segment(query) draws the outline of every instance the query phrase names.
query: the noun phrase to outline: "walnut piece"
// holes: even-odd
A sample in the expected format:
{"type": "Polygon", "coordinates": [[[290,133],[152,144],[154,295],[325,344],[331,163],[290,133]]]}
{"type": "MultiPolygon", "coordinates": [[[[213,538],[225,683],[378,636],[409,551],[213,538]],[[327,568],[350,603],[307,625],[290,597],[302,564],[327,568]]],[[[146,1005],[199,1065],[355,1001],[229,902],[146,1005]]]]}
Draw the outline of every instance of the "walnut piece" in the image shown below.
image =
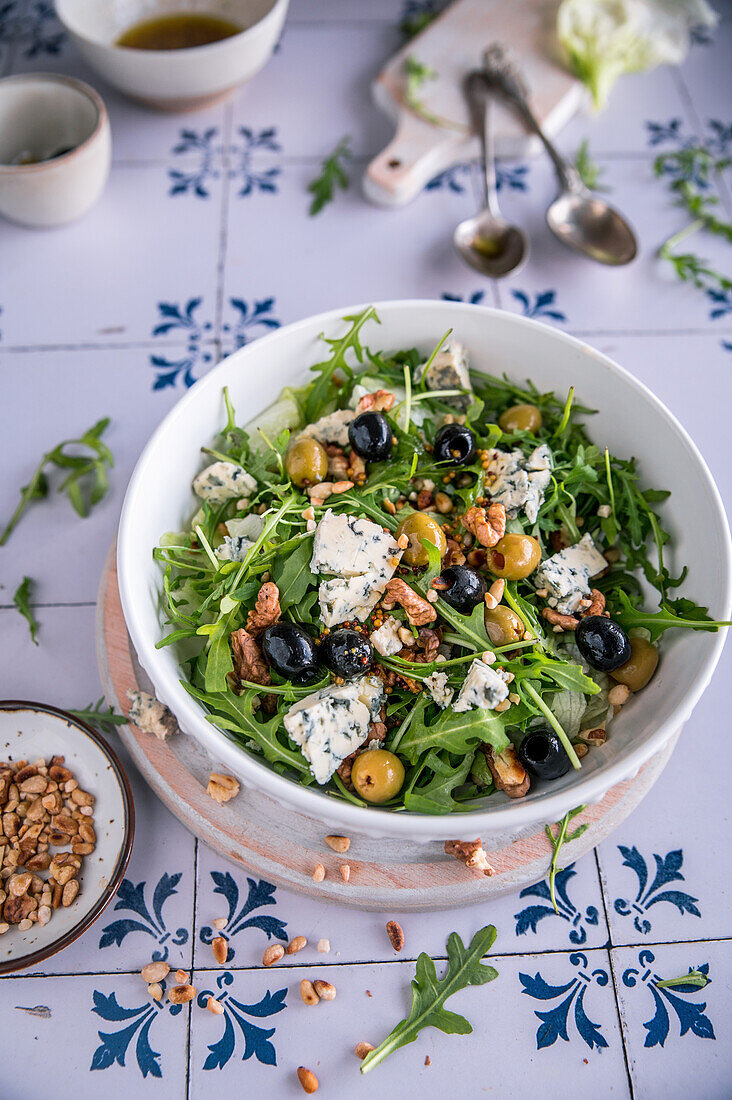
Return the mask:
{"type": "Polygon", "coordinates": [[[468,509],[462,519],[463,526],[478,539],[482,547],[494,547],[505,534],[506,526],[506,514],[504,505],[499,503],[492,503],[487,508],[474,506],[468,509]]]}
{"type": "Polygon", "coordinates": [[[459,543],[454,538],[447,538],[447,550],[442,562],[443,568],[464,564],[466,560],[465,555],[459,543]]]}
{"type": "Polygon", "coordinates": [[[269,685],[271,681],[268,667],[264,657],[260,650],[255,638],[243,627],[231,633],[230,638],[234,667],[234,672],[237,679],[264,685],[269,685]]]}
{"type": "Polygon", "coordinates": [[[255,608],[249,611],[245,629],[250,634],[255,635],[279,620],[281,615],[279,599],[279,591],[275,582],[269,581],[262,584],[256,599],[255,608]]]}
{"type": "Polygon", "coordinates": [[[207,788],[207,792],[216,802],[221,803],[227,802],[236,796],[239,792],[240,788],[240,784],[234,777],[220,773],[211,773],[209,777],[207,788]]]}
{"type": "Polygon", "coordinates": [[[495,874],[495,870],[488,861],[486,853],[482,846],[480,838],[469,842],[454,840],[445,842],[444,849],[446,854],[454,856],[461,861],[472,871],[489,877],[495,874]]]}
{"type": "Polygon", "coordinates": [[[482,744],[481,748],[497,788],[503,791],[511,798],[520,798],[526,795],[530,786],[529,776],[519,761],[514,748],[510,746],[501,753],[497,755],[491,745],[482,744]]]}
{"type": "Polygon", "coordinates": [[[603,593],[596,589],[592,589],[590,595],[590,603],[585,609],[580,612],[580,617],[584,618],[592,616],[597,616],[606,615],[605,608],[606,601],[603,593]]]}
{"type": "Polygon", "coordinates": [[[366,411],[383,412],[389,411],[393,407],[395,400],[395,395],[389,391],[384,389],[380,389],[374,392],[365,394],[359,401],[356,408],[356,416],[366,411]]]}
{"type": "Polygon", "coordinates": [[[437,618],[437,611],[431,603],[419,595],[403,580],[399,578],[394,578],[387,583],[385,595],[382,602],[384,608],[390,610],[398,603],[403,607],[411,624],[417,626],[424,626],[437,618]]]}
{"type": "Polygon", "coordinates": [[[578,621],[573,615],[567,614],[563,614],[551,608],[545,608],[542,612],[542,617],[554,627],[558,627],[564,631],[573,631],[577,629],[578,621]]]}

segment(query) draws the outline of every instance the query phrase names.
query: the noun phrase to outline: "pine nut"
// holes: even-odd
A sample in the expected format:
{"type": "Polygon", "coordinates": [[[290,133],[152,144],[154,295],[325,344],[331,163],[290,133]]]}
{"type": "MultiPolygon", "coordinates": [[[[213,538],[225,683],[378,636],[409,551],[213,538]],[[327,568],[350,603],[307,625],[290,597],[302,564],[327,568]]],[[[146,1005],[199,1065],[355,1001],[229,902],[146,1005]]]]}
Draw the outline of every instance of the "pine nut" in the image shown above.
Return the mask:
{"type": "Polygon", "coordinates": [[[177,984],[187,984],[189,981],[189,974],[185,971],[179,968],[175,973],[174,977],[177,984]]]}
{"type": "Polygon", "coordinates": [[[184,985],[179,985],[174,987],[169,991],[168,996],[169,1001],[173,1004],[183,1004],[192,1000],[195,996],[196,992],[193,986],[188,984],[184,985]]]}
{"type": "Polygon", "coordinates": [[[148,986],[148,993],[155,1002],[162,1000],[163,992],[162,986],[158,983],[153,983],[148,986]]]}
{"type": "Polygon", "coordinates": [[[322,864],[318,864],[315,868],[312,877],[315,882],[322,882],[324,879],[326,874],[324,866],[322,864]]]}
{"type": "Polygon", "coordinates": [[[224,1006],[217,1000],[213,996],[209,996],[206,1005],[206,1007],[211,1013],[219,1015],[223,1014],[224,1010],[224,1006]]]}
{"type": "Polygon", "coordinates": [[[280,944],[275,944],[267,948],[263,955],[262,962],[264,966],[268,967],[280,961],[284,955],[284,947],[280,944]]]}
{"type": "Polygon", "coordinates": [[[303,979],[300,984],[300,993],[303,1003],[309,1006],[313,1006],[319,1003],[319,997],[314,987],[313,983],[309,980],[303,979]]]}
{"type": "Polygon", "coordinates": [[[317,951],[320,953],[330,953],[330,941],[325,938],[318,940],[317,951]]]}
{"type": "Polygon", "coordinates": [[[225,928],[227,923],[227,918],[217,918],[212,921],[213,927],[217,930],[221,930],[225,928]]]}
{"type": "Polygon", "coordinates": [[[224,964],[228,957],[228,944],[225,938],[220,936],[214,938],[211,945],[215,959],[219,964],[224,964]]]}
{"type": "Polygon", "coordinates": [[[325,841],[332,850],[342,854],[348,851],[351,842],[349,837],[334,835],[325,835],[325,841]]]}
{"type": "Polygon", "coordinates": [[[386,930],[393,949],[398,952],[402,950],[405,940],[404,933],[399,923],[394,920],[389,920],[386,925],[386,930]]]}
{"type": "Polygon", "coordinates": [[[328,981],[316,979],[312,984],[317,995],[324,1001],[330,1001],[334,999],[336,995],[336,989],[334,985],[328,981]]]}
{"type": "Polygon", "coordinates": [[[285,950],[286,954],[291,955],[296,953],[303,949],[307,944],[307,939],[303,936],[297,936],[289,943],[285,950]]]}
{"type": "Polygon", "coordinates": [[[141,972],[141,976],[145,982],[149,984],[161,981],[169,974],[170,968],[167,962],[163,961],[154,961],[144,966],[141,972]]]}
{"type": "Polygon", "coordinates": [[[297,1068],[297,1073],[298,1079],[304,1091],[308,1094],[312,1094],[316,1092],[319,1086],[319,1082],[316,1076],[310,1069],[301,1066],[297,1068]]]}
{"type": "Polygon", "coordinates": [[[349,864],[341,864],[340,867],[340,872],[343,880],[346,884],[350,881],[351,869],[349,864]]]}

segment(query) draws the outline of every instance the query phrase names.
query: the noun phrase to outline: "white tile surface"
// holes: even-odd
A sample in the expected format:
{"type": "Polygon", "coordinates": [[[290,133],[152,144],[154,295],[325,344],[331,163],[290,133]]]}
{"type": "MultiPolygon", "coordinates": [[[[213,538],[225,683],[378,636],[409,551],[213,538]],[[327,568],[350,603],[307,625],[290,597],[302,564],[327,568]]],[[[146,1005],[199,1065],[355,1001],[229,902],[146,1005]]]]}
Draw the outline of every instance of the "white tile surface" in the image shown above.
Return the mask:
{"type": "MultiPolygon", "coordinates": [[[[615,272],[575,259],[550,237],[543,218],[555,184],[545,160],[501,164],[503,207],[531,234],[532,258],[520,275],[494,286],[463,267],[451,248],[453,228],[478,201],[476,170],[460,167],[400,212],[376,210],[362,201],[359,178],[367,162],[391,137],[391,123],[371,105],[367,86],[402,40],[397,23],[416,3],[294,0],[282,45],[262,75],[225,105],[187,116],[157,115],[126,102],[89,73],[62,38],[48,4],[15,0],[0,15],[0,72],[50,69],[75,73],[102,89],[112,119],[115,163],[107,192],[90,217],[66,229],[37,234],[0,222],[0,522],[44,450],[108,414],[115,460],[111,493],[85,522],[56,493],[31,508],[0,555],[0,696],[44,699],[80,708],[101,695],[94,651],[94,599],[129,473],[147,437],[178,396],[224,352],[316,310],[376,298],[447,295],[521,311],[580,334],[631,370],[665,400],[697,440],[728,502],[732,487],[727,441],[732,370],[732,311],[676,281],[653,256],[663,237],[684,223],[650,169],[656,152],[675,147],[673,138],[651,146],[648,122],[665,126],[678,119],[679,141],[700,134],[711,118],[729,126],[729,5],[711,46],[695,46],[681,73],[665,70],[621,81],[605,114],[574,120],[559,141],[572,155],[584,136],[604,169],[611,197],[640,231],[641,257],[630,269],[615,272]],[[307,186],[322,159],[346,132],[353,136],[352,186],[317,218],[309,219],[307,186]],[[11,597],[24,574],[35,578],[40,647],[35,647],[11,597]],[[8,42],[9,18],[21,36],[13,48],[8,42]]],[[[0,1035],[12,1035],[15,1056],[4,1067],[0,1095],[35,1100],[49,1095],[48,1063],[57,1096],[209,1097],[219,1087],[244,1095],[302,1096],[294,1070],[308,1064],[321,1079],[321,1094],[349,1098],[375,1090],[387,1097],[493,1093],[517,1098],[585,1096],[637,1098],[720,1097],[729,1093],[729,911],[727,683],[730,655],[689,721],[670,765],[642,805],[600,850],[567,870],[559,916],[551,912],[541,889],[465,911],[427,915],[347,912],[268,887],[195,843],[130,768],[139,824],[125,891],[80,942],[45,964],[42,974],[0,980],[0,1035]],[[442,959],[451,929],[466,938],[487,921],[498,926],[496,983],[460,993],[448,1007],[468,1015],[476,1034],[464,1038],[428,1031],[363,1082],[351,1048],[363,1038],[376,1044],[408,1009],[409,985],[420,950],[442,959]],[[649,975],[674,976],[708,961],[712,985],[681,1000],[701,1004],[717,1039],[684,1034],[668,998],[669,1032],[663,1045],[644,1046],[655,1007],[649,975]],[[196,991],[225,997],[225,1014],[152,1007],[137,971],[157,950],[175,965],[194,966],[196,991]],[[337,985],[337,1001],[309,1010],[299,1000],[299,978],[318,972],[337,985]],[[302,934],[309,947],[269,971],[260,966],[266,944],[302,934]],[[224,967],[213,963],[212,919],[222,916],[232,953],[224,967]],[[401,921],[407,941],[401,956],[392,951],[383,926],[393,916],[401,921]],[[671,878],[655,890],[656,855],[671,878]],[[636,905],[642,863],[650,876],[636,905]],[[315,950],[320,937],[331,940],[329,955],[315,950]]],[[[700,237],[693,246],[728,272],[728,250],[700,237]]]]}

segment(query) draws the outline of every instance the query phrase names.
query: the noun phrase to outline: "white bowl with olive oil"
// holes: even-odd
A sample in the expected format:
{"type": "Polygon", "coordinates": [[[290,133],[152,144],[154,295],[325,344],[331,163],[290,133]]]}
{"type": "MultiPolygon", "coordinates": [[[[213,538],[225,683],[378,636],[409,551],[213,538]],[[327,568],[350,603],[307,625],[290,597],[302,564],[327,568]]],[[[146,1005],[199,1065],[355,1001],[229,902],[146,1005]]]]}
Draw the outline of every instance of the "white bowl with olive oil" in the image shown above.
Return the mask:
{"type": "MultiPolygon", "coordinates": [[[[197,505],[190,484],[200,469],[200,446],[215,446],[226,417],[223,390],[227,386],[235,410],[247,410],[243,418],[268,409],[286,386],[300,386],[311,380],[310,365],[322,359],[321,332],[333,336],[344,331],[343,317],[361,312],[363,305],[331,311],[287,326],[234,352],[186,393],[157,428],[138,461],[125,497],[118,538],[118,575],[124,615],[135,650],[160,699],[175,712],[181,728],[242,783],[338,831],[424,842],[481,836],[486,848],[516,840],[544,823],[559,821],[575,806],[599,802],[617,784],[632,778],[649,760],[665,761],[681,728],[707,686],[720,655],[726,632],[674,631],[664,638],[660,664],[652,681],[615,716],[606,742],[583,758],[581,768],[549,783],[538,782],[523,799],[511,800],[501,793],[486,798],[480,809],[455,815],[434,816],[351,805],[280,775],[217,728],[181,683],[183,657],[174,646],[155,647],[168,629],[160,598],[165,577],[152,553],[164,531],[183,531],[197,505]]],[[[464,303],[413,300],[375,304],[381,324],[369,323],[360,336],[371,349],[416,348],[426,356],[449,328],[469,350],[472,368],[523,382],[529,377],[541,392],[566,393],[574,385],[580,403],[598,411],[587,426],[594,442],[616,454],[636,457],[644,484],[671,489],[671,497],[658,506],[666,530],[670,532],[667,566],[675,575],[688,566],[688,578],[680,592],[709,608],[713,618],[728,620],[732,601],[732,541],[721,498],[702,456],[674,416],[643,384],[603,354],[561,331],[507,312],[464,303]]]]}
{"type": "Polygon", "coordinates": [[[111,85],[134,99],[161,110],[182,111],[204,107],[228,95],[237,86],[253,77],[270,58],[283,26],[289,0],[115,0],[102,4],[95,0],[56,0],[56,13],[90,66],[111,85]]]}

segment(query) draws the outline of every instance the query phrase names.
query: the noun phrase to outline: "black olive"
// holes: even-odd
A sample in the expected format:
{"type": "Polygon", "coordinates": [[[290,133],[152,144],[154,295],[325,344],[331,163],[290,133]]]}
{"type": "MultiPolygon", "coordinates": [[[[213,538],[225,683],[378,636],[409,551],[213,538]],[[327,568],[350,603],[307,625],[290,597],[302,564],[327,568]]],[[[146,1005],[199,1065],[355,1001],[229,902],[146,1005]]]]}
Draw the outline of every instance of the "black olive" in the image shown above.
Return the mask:
{"type": "Polygon", "coordinates": [[[382,461],[390,457],[392,446],[392,430],[387,420],[380,412],[364,412],[354,418],[349,425],[348,433],[350,445],[355,452],[364,459],[371,462],[382,461]]]}
{"type": "Polygon", "coordinates": [[[447,463],[454,465],[464,465],[473,462],[476,456],[476,449],[474,433],[467,427],[459,424],[447,424],[438,430],[435,437],[433,455],[436,462],[447,463]]]}
{"type": "Polygon", "coordinates": [[[261,646],[267,660],[277,673],[294,684],[305,684],[316,679],[319,675],[318,660],[318,651],[312,638],[301,626],[287,621],[281,621],[266,628],[261,635],[261,646]]]}
{"type": "Polygon", "coordinates": [[[606,616],[588,616],[580,621],[575,631],[575,640],[582,656],[592,668],[603,671],[613,671],[631,658],[631,647],[629,638],[621,626],[606,616]]]}
{"type": "Polygon", "coordinates": [[[548,727],[531,730],[527,733],[516,751],[521,762],[528,771],[537,778],[551,780],[559,778],[567,773],[571,765],[569,757],[554,730],[548,727]]]}
{"type": "Polygon", "coordinates": [[[484,577],[474,570],[465,566],[456,565],[445,569],[438,580],[447,584],[447,588],[438,588],[439,594],[447,603],[460,613],[469,615],[477,604],[482,601],[487,589],[487,583],[484,577]]]}
{"type": "Polygon", "coordinates": [[[367,637],[353,629],[339,628],[323,637],[319,650],[322,663],[335,675],[344,678],[349,678],[365,673],[373,662],[373,648],[367,637]]]}

